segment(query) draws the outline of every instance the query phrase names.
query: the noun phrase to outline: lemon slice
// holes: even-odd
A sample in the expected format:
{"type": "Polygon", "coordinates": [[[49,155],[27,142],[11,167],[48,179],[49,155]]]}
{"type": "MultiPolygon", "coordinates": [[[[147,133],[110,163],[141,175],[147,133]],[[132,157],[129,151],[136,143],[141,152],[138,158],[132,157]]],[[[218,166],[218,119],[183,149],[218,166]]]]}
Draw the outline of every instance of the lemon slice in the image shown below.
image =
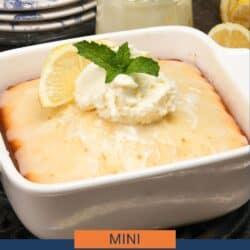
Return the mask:
{"type": "Polygon", "coordinates": [[[238,23],[246,27],[246,28],[250,28],[250,0],[238,0],[237,3],[232,4],[230,10],[230,21],[234,23],[238,23]]]}
{"type": "Polygon", "coordinates": [[[219,24],[212,28],[213,29],[209,32],[209,36],[219,44],[225,47],[232,48],[250,48],[250,34],[248,29],[247,29],[243,26],[239,24],[229,23],[222,23],[224,24],[219,24]]]}
{"type": "Polygon", "coordinates": [[[89,62],[84,58],[78,55],[77,50],[72,44],[67,44],[57,47],[52,50],[47,59],[43,68],[40,80],[39,89],[39,93],[41,104],[45,107],[56,107],[65,104],[69,102],[73,99],[75,87],[75,82],[77,78],[81,72],[86,66],[89,62]]]}
{"type": "Polygon", "coordinates": [[[221,16],[223,22],[229,22],[238,23],[246,27],[246,28],[250,28],[250,0],[221,0],[220,8],[221,16]]]}
{"type": "Polygon", "coordinates": [[[228,0],[221,0],[220,7],[221,18],[223,22],[229,22],[229,14],[230,2],[232,1],[228,0]]]}

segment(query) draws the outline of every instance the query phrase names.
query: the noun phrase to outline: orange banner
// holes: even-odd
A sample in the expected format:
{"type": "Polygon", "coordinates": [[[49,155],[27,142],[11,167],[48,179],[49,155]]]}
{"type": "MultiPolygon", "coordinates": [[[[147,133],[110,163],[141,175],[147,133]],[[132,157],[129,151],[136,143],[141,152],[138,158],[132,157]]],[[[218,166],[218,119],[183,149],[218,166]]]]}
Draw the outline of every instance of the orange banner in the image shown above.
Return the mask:
{"type": "Polygon", "coordinates": [[[149,248],[158,249],[176,249],[176,231],[170,230],[81,230],[79,231],[75,231],[74,240],[75,238],[74,245],[75,249],[94,248],[98,249],[101,248],[119,248],[124,249],[128,248],[133,249],[149,248]]]}

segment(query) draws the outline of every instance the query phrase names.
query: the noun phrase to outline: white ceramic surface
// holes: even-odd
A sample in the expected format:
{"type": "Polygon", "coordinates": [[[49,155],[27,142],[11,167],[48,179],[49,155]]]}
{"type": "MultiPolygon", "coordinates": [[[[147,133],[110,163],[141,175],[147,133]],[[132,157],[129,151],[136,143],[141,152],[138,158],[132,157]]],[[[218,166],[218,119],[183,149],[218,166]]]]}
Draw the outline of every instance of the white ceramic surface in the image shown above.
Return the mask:
{"type": "MultiPolygon", "coordinates": [[[[62,184],[45,185],[32,183],[21,176],[16,169],[2,140],[0,140],[0,161],[2,166],[1,180],[8,197],[17,215],[28,229],[40,238],[72,238],[74,229],[124,229],[163,228],[187,224],[209,219],[222,215],[238,208],[250,198],[250,173],[249,146],[219,154],[171,164],[150,169],[129,173],[114,175],[62,184]]],[[[109,39],[119,42],[129,41],[142,50],[150,51],[154,56],[165,58],[173,58],[187,61],[196,64],[214,85],[245,133],[249,136],[249,50],[234,50],[224,49],[217,45],[206,35],[194,29],[176,26],[174,27],[164,27],[87,37],[83,39],[109,39]]],[[[63,42],[58,42],[24,48],[6,52],[0,53],[0,91],[16,83],[35,78],[39,76],[43,62],[52,47],[63,42]]],[[[73,39],[77,41],[82,39],[73,39]]]]}
{"type": "Polygon", "coordinates": [[[26,12],[11,12],[13,13],[7,12],[0,12],[0,23],[1,21],[10,22],[29,22],[44,21],[54,19],[63,18],[78,14],[94,8],[96,7],[96,1],[91,1],[85,4],[81,2],[79,4],[75,5],[71,5],[65,8],[53,9],[46,11],[26,12]]]}
{"type": "Polygon", "coordinates": [[[49,31],[57,29],[64,28],[81,23],[94,19],[96,15],[95,11],[89,11],[89,12],[74,16],[66,17],[62,19],[58,20],[46,21],[38,23],[29,23],[25,24],[21,23],[21,24],[17,23],[17,24],[6,23],[0,22],[0,31],[7,32],[32,32],[45,31],[49,31]]]}
{"type": "Polygon", "coordinates": [[[7,11],[24,11],[28,10],[28,11],[32,10],[47,9],[52,8],[59,7],[73,3],[80,1],[81,0],[0,0],[0,10],[7,11]]]}

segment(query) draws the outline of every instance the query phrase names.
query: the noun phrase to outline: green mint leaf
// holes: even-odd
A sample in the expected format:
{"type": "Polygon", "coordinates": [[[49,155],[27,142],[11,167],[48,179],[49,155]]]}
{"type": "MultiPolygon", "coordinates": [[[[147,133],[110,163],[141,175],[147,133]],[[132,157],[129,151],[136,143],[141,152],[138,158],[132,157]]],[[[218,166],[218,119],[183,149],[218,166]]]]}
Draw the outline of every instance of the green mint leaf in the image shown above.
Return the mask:
{"type": "Polygon", "coordinates": [[[123,44],[119,47],[119,48],[116,54],[116,56],[115,60],[117,64],[118,67],[122,68],[126,68],[129,64],[131,61],[130,56],[131,58],[130,48],[129,50],[128,42],[127,42],[123,44]]]}
{"type": "Polygon", "coordinates": [[[83,41],[75,44],[73,45],[78,49],[78,53],[82,56],[88,59],[98,65],[102,67],[110,64],[114,59],[116,55],[116,53],[106,45],[98,44],[94,42],[83,41]]]}
{"type": "Polygon", "coordinates": [[[160,67],[158,63],[159,62],[157,62],[150,58],[142,57],[136,57],[138,58],[134,58],[129,65],[126,71],[126,74],[139,73],[144,73],[149,74],[154,76],[158,76],[159,74],[160,67]]]}
{"type": "Polygon", "coordinates": [[[105,83],[109,83],[113,81],[114,80],[117,75],[118,77],[118,75],[123,73],[122,70],[118,69],[114,69],[106,71],[106,76],[105,83]]]}
{"type": "MultiPolygon", "coordinates": [[[[78,49],[78,53],[82,56],[91,61],[97,65],[105,69],[108,75],[114,75],[116,74],[112,72],[118,72],[117,67],[113,64],[115,64],[115,61],[116,53],[106,45],[101,45],[94,42],[83,41],[75,44],[73,45],[78,49]]],[[[111,77],[107,77],[108,80],[111,77]]]]}
{"type": "Polygon", "coordinates": [[[79,55],[80,55],[91,61],[106,70],[106,78],[105,82],[108,83],[112,82],[117,75],[121,74],[144,73],[156,76],[158,76],[160,68],[158,63],[152,59],[144,57],[139,57],[132,59],[130,50],[127,42],[120,46],[117,52],[113,51],[112,49],[105,45],[96,43],[92,41],[91,42],[87,41],[82,41],[73,45],[77,48],[79,55]]]}

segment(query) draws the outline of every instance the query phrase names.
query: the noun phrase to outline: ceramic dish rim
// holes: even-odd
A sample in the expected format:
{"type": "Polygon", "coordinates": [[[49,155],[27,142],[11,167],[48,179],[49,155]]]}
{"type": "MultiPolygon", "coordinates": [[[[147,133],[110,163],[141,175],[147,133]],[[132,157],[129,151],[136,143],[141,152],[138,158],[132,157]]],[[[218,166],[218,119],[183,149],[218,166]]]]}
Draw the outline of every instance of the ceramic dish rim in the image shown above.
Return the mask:
{"type": "MultiPolygon", "coordinates": [[[[62,8],[42,11],[39,12],[35,11],[31,12],[32,14],[35,12],[39,16],[33,19],[32,18],[22,19],[15,19],[17,15],[21,15],[20,14],[19,12],[13,13],[15,12],[4,12],[0,13],[0,22],[13,22],[17,23],[22,22],[26,23],[33,22],[40,22],[59,19],[62,18],[66,18],[71,16],[78,15],[81,13],[85,13],[90,10],[96,7],[96,2],[95,0],[87,2],[69,6],[67,9],[62,8]]],[[[28,15],[31,13],[29,12],[24,12],[23,15],[28,15]]]]}
{"type": "MultiPolygon", "coordinates": [[[[110,185],[132,182],[147,178],[156,178],[160,175],[166,175],[172,172],[191,169],[208,166],[208,165],[213,164],[220,163],[224,161],[239,159],[246,156],[250,153],[250,144],[242,147],[225,152],[193,159],[176,162],[169,164],[164,164],[156,167],[143,170],[138,170],[133,172],[129,172],[112,175],[108,175],[101,177],[75,181],[65,183],[49,184],[44,184],[34,183],[26,179],[19,173],[10,157],[5,145],[1,145],[3,142],[2,133],[0,133],[0,165],[2,165],[2,169],[1,169],[16,186],[22,190],[42,195],[48,195],[62,193],[68,193],[82,190],[104,187],[110,185]]],[[[57,42],[53,42],[16,49],[10,51],[2,52],[0,55],[3,59],[12,56],[18,56],[23,50],[32,52],[38,50],[42,47],[46,46],[50,47],[67,42],[77,41],[85,39],[110,39],[115,38],[119,34],[125,36],[131,33],[134,34],[143,34],[144,31],[150,32],[151,31],[159,31],[167,29],[169,30],[174,29],[182,29],[187,32],[191,32],[207,43],[207,46],[213,49],[216,57],[216,51],[222,50],[223,48],[219,46],[206,35],[200,31],[196,30],[196,29],[178,26],[171,26],[167,27],[158,27],[128,31],[108,33],[101,35],[95,35],[71,39],[64,40],[57,42]]]]}
{"type": "Polygon", "coordinates": [[[65,6],[81,1],[79,0],[63,0],[63,3],[61,0],[56,2],[51,2],[47,0],[47,3],[40,3],[39,6],[32,8],[33,7],[17,8],[5,8],[3,7],[3,3],[4,2],[0,3],[0,11],[32,11],[39,10],[50,9],[65,6]]]}
{"type": "Polygon", "coordinates": [[[96,15],[95,11],[89,10],[88,12],[84,12],[79,14],[63,18],[64,19],[59,21],[57,20],[50,21],[48,20],[43,21],[40,23],[38,22],[34,24],[30,24],[26,22],[23,24],[17,23],[19,24],[6,24],[0,23],[0,32],[8,32],[13,33],[28,32],[30,33],[35,32],[52,31],[57,29],[70,27],[76,25],[80,23],[88,22],[96,17],[96,15]],[[7,28],[2,28],[5,27],[7,28]]]}

